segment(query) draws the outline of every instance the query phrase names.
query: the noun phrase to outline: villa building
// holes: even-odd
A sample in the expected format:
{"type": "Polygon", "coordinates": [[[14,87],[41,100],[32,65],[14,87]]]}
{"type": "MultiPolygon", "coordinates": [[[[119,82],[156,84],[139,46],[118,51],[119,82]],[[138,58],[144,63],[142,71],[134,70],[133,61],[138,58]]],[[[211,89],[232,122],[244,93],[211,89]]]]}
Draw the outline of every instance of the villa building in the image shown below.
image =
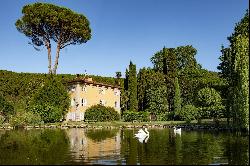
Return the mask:
{"type": "Polygon", "coordinates": [[[84,120],[84,114],[87,108],[88,108],[94,105],[101,104],[101,105],[113,107],[119,114],[120,112],[120,91],[119,86],[110,85],[108,84],[98,83],[92,80],[92,78],[81,78],[77,77],[77,78],[69,82],[68,83],[68,90],[70,97],[71,101],[71,105],[70,106],[69,111],[66,116],[66,121],[70,120],[73,121],[80,121],[84,120]]]}

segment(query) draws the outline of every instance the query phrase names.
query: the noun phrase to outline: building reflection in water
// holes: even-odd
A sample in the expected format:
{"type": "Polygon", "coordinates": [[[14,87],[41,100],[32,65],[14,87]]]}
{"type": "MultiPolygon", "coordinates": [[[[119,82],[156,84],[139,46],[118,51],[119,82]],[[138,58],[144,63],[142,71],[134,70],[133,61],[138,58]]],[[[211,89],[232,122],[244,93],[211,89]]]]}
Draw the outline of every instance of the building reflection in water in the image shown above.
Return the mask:
{"type": "Polygon", "coordinates": [[[121,131],[119,130],[118,129],[113,137],[106,137],[105,139],[105,134],[102,132],[106,132],[101,129],[88,129],[74,128],[70,128],[72,129],[67,129],[66,132],[69,138],[70,142],[70,146],[73,157],[74,158],[76,162],[89,162],[94,160],[116,158],[120,155],[121,143],[121,131]],[[90,132],[94,132],[98,134],[99,130],[101,133],[98,135],[104,138],[98,141],[92,138],[88,137],[87,133],[90,132]]]}

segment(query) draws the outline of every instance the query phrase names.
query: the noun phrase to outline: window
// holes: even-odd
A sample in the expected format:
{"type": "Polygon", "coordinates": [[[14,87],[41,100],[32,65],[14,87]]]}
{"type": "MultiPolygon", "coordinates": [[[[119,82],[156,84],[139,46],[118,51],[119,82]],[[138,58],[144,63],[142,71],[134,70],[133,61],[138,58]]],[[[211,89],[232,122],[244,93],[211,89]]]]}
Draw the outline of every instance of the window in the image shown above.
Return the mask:
{"type": "Polygon", "coordinates": [[[115,101],[115,108],[116,108],[120,107],[118,105],[118,103],[119,102],[115,101]]]}
{"type": "Polygon", "coordinates": [[[106,106],[105,105],[105,100],[100,100],[100,105],[106,106]]]}
{"type": "Polygon", "coordinates": [[[118,89],[115,89],[114,91],[114,95],[119,96],[120,94],[120,93],[118,89]]]}
{"type": "Polygon", "coordinates": [[[69,90],[70,88],[70,91],[74,92],[75,90],[75,86],[73,85],[71,86],[70,86],[69,90]]]}
{"type": "Polygon", "coordinates": [[[87,106],[87,99],[81,99],[81,106],[87,106]]]}
{"type": "Polygon", "coordinates": [[[99,88],[99,94],[105,94],[105,89],[101,88],[99,88]]]}
{"type": "Polygon", "coordinates": [[[87,92],[87,86],[85,85],[82,86],[82,91],[87,92]]]}

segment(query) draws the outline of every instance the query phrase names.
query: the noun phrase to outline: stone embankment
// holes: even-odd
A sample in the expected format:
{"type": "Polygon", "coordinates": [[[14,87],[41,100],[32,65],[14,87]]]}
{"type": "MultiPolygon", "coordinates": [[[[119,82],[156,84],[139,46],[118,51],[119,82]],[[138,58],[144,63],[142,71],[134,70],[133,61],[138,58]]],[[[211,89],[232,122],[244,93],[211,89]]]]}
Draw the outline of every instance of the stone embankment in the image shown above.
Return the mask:
{"type": "MultiPolygon", "coordinates": [[[[172,128],[175,126],[178,128],[182,128],[186,130],[232,130],[232,128],[224,126],[205,125],[191,124],[186,124],[188,125],[183,124],[179,125],[167,124],[146,124],[148,123],[140,124],[132,124],[134,123],[123,125],[101,125],[93,123],[89,124],[90,123],[84,123],[82,124],[69,124],[53,125],[27,126],[22,127],[22,128],[27,129],[35,129],[52,128],[50,129],[57,128],[63,129],[74,128],[81,128],[100,129],[105,129],[124,128],[130,129],[137,128],[146,128],[144,127],[151,128],[172,128]]],[[[11,126],[10,126],[0,126],[0,129],[5,130],[10,130],[15,128],[11,126]]]]}

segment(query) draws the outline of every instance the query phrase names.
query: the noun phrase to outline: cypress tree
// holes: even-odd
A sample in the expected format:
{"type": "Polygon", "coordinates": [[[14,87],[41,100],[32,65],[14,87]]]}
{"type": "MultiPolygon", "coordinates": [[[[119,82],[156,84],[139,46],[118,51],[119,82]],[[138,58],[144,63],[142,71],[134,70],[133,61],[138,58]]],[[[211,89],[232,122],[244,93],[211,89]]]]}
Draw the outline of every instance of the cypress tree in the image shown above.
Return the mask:
{"type": "Polygon", "coordinates": [[[222,48],[222,54],[220,60],[222,61],[218,67],[219,70],[221,70],[221,76],[228,81],[228,86],[227,107],[232,115],[234,125],[239,128],[249,128],[249,69],[249,15],[248,9],[243,19],[238,23],[237,23],[233,33],[228,39],[230,43],[229,48],[222,48]]]}
{"type": "Polygon", "coordinates": [[[129,110],[133,111],[137,111],[138,107],[137,94],[137,84],[136,69],[136,65],[134,64],[130,61],[129,67],[128,84],[129,97],[129,101],[128,106],[129,110]]]}
{"type": "Polygon", "coordinates": [[[175,114],[177,114],[181,112],[181,102],[182,102],[181,98],[181,94],[179,86],[178,79],[176,76],[175,79],[174,84],[175,88],[174,103],[174,110],[175,114]]]}

